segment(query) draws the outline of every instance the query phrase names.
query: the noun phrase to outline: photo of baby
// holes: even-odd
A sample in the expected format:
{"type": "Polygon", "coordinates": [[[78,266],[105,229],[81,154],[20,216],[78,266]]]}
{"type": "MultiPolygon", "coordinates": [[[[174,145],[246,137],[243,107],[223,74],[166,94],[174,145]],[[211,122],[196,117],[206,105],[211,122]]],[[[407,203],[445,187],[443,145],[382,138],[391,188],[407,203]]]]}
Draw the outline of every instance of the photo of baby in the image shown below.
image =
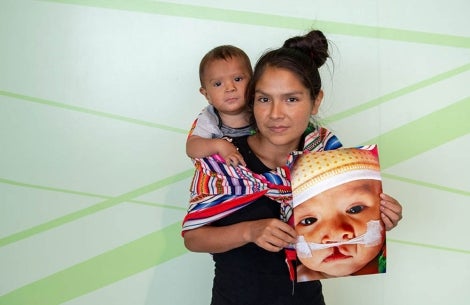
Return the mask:
{"type": "Polygon", "coordinates": [[[345,276],[385,273],[386,263],[385,231],[380,216],[380,195],[382,187],[378,154],[378,149],[376,145],[370,145],[356,148],[344,148],[335,150],[307,153],[298,156],[292,169],[293,210],[294,226],[298,234],[298,239],[295,246],[299,263],[297,270],[297,278],[299,282],[345,276]]]}

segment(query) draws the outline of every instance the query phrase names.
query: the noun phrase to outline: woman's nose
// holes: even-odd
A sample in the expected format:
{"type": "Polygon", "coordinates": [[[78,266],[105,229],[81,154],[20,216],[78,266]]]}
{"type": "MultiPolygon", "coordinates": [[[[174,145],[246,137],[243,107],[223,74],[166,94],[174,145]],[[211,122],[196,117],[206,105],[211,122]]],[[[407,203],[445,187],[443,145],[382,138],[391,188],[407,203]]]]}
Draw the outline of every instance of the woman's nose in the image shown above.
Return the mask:
{"type": "Polygon", "coordinates": [[[282,103],[274,101],[272,104],[270,114],[272,118],[277,118],[282,117],[283,113],[283,110],[282,103]]]}

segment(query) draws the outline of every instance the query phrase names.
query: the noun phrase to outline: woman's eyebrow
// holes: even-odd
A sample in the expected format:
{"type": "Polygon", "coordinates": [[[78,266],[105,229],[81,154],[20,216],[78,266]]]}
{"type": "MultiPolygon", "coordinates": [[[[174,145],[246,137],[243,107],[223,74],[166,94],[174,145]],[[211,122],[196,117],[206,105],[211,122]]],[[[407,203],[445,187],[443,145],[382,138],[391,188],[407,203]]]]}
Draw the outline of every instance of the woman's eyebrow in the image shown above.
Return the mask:
{"type": "Polygon", "coordinates": [[[304,95],[306,93],[303,91],[293,91],[291,92],[283,93],[282,96],[300,95],[304,95]]]}
{"type": "Polygon", "coordinates": [[[255,89],[255,94],[270,95],[268,94],[263,91],[259,89],[255,89]]]}
{"type": "MultiPolygon", "coordinates": [[[[305,93],[306,92],[298,90],[300,91],[285,92],[279,95],[283,96],[301,95],[305,95],[305,93]]],[[[256,93],[264,95],[268,95],[268,96],[272,95],[272,94],[264,92],[263,90],[257,89],[256,88],[255,93],[256,93]]]]}

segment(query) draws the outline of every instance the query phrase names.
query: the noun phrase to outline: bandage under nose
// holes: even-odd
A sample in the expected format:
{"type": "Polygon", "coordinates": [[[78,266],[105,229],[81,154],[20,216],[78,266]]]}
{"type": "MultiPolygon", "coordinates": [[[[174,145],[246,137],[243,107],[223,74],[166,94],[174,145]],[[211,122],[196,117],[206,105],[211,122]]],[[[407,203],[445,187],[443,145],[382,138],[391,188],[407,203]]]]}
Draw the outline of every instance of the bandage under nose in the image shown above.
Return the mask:
{"type": "Polygon", "coordinates": [[[367,229],[365,233],[355,238],[346,241],[340,242],[322,244],[318,243],[308,242],[305,240],[304,236],[298,236],[297,242],[295,246],[297,252],[298,258],[303,258],[312,257],[311,251],[318,250],[345,245],[358,244],[362,244],[368,247],[375,246],[380,244],[382,239],[382,235],[381,233],[383,229],[380,220],[372,220],[367,223],[367,229]]]}

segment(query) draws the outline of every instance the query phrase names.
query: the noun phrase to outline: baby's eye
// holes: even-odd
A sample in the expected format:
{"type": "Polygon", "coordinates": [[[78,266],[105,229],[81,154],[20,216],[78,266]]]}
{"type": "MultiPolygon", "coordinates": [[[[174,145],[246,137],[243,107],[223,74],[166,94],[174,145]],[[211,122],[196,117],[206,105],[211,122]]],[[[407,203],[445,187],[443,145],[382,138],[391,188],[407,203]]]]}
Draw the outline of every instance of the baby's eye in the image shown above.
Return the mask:
{"type": "Polygon", "coordinates": [[[355,206],[351,208],[346,211],[349,214],[357,214],[363,211],[365,207],[362,205],[358,205],[356,206],[355,206]]]}
{"type": "Polygon", "coordinates": [[[222,83],[220,82],[214,82],[213,85],[214,87],[218,87],[222,85],[222,83]]]}
{"type": "Polygon", "coordinates": [[[306,218],[301,220],[300,223],[301,224],[305,226],[311,225],[315,223],[317,220],[316,218],[312,217],[308,217],[306,218]]]}
{"type": "Polygon", "coordinates": [[[243,77],[236,77],[234,78],[235,82],[241,82],[243,79],[243,77]]]}

